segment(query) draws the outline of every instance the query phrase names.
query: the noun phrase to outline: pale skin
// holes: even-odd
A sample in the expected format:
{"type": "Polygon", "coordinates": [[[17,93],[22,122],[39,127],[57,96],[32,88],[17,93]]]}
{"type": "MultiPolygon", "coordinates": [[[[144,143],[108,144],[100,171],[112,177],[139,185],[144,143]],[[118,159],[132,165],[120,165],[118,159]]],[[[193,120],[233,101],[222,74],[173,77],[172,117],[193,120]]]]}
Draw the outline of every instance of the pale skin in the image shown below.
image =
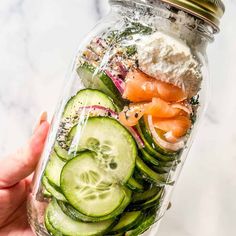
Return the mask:
{"type": "Polygon", "coordinates": [[[49,123],[47,122],[47,118],[46,113],[43,113],[40,118],[40,120],[37,125],[33,134],[25,146],[14,153],[10,155],[5,158],[0,158],[0,236],[32,236],[34,235],[28,223],[27,218],[26,203],[29,192],[32,176],[42,152],[49,128],[49,123]]]}

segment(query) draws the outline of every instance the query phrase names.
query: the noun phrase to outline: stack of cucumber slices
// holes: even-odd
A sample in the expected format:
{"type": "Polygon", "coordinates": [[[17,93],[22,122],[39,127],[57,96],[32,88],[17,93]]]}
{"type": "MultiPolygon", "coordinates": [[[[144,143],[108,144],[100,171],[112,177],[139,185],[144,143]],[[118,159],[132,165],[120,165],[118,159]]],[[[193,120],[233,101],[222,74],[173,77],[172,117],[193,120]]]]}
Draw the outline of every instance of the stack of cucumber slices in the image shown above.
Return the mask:
{"type": "MultiPolygon", "coordinates": [[[[155,221],[156,213],[160,206],[164,191],[164,186],[171,183],[169,173],[177,164],[176,153],[168,153],[163,150],[152,146],[151,136],[145,129],[145,124],[141,122],[137,128],[145,144],[145,148],[138,150],[136,142],[128,130],[118,121],[117,108],[112,98],[99,90],[88,88],[80,91],[68,101],[63,114],[62,122],[67,123],[67,129],[63,131],[64,139],[56,141],[42,179],[44,197],[50,200],[45,215],[45,226],[51,235],[83,236],[98,235],[139,235],[148,229],[155,221]]],[[[108,81],[104,79],[103,84],[108,81]]]]}

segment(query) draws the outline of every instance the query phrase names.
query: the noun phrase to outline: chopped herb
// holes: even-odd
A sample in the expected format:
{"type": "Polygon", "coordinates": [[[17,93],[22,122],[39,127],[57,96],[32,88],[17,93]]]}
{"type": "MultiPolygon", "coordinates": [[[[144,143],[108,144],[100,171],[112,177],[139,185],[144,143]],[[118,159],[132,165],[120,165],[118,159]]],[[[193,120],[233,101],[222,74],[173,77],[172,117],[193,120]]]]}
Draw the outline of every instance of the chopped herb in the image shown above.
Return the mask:
{"type": "Polygon", "coordinates": [[[136,45],[133,45],[126,47],[126,52],[127,56],[130,56],[128,57],[132,56],[137,53],[137,49],[136,45]]]}
{"type": "Polygon", "coordinates": [[[153,31],[154,30],[150,27],[149,27],[137,22],[131,22],[127,21],[126,29],[120,32],[117,30],[115,30],[111,31],[107,37],[107,42],[110,43],[118,42],[128,38],[132,36],[132,35],[139,34],[147,35],[152,33],[153,31]]]}
{"type": "Polygon", "coordinates": [[[131,22],[131,26],[127,27],[123,32],[118,35],[117,40],[118,41],[133,35],[136,34],[151,34],[153,32],[152,28],[149,27],[136,22],[131,22]]]}
{"type": "Polygon", "coordinates": [[[197,95],[193,97],[190,99],[190,104],[194,106],[199,105],[199,95],[197,95]]]}
{"type": "Polygon", "coordinates": [[[107,37],[107,41],[110,43],[114,42],[116,39],[118,34],[118,30],[115,30],[111,31],[109,35],[107,37]]]}
{"type": "Polygon", "coordinates": [[[196,113],[192,113],[194,114],[191,114],[190,118],[193,125],[196,121],[197,119],[197,117],[196,113]]]}

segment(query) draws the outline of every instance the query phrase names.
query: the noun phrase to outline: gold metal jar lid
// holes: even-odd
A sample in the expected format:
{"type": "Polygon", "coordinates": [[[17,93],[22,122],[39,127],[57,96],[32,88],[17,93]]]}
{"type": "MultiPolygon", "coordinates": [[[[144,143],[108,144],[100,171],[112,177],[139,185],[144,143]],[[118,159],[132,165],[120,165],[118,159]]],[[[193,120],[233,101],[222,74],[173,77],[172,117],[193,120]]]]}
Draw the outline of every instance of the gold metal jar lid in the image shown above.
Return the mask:
{"type": "Polygon", "coordinates": [[[206,21],[215,27],[216,30],[219,31],[219,26],[220,20],[223,15],[225,10],[225,6],[221,0],[162,0],[160,1],[164,2],[181,9],[206,21]]]}

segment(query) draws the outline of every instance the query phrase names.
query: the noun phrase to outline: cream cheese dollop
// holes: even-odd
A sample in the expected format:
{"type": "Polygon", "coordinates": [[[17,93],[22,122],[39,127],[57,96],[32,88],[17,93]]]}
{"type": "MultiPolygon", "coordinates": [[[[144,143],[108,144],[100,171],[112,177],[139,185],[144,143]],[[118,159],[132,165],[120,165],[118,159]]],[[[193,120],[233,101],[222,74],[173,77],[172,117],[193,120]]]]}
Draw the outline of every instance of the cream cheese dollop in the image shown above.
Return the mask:
{"type": "Polygon", "coordinates": [[[138,56],[139,67],[142,71],[150,76],[165,82],[170,83],[183,89],[187,93],[188,97],[192,97],[197,94],[199,90],[202,77],[200,71],[200,67],[199,63],[192,54],[190,49],[185,42],[179,39],[174,38],[161,32],[157,32],[151,35],[143,37],[138,44],[137,48],[138,56]]]}

